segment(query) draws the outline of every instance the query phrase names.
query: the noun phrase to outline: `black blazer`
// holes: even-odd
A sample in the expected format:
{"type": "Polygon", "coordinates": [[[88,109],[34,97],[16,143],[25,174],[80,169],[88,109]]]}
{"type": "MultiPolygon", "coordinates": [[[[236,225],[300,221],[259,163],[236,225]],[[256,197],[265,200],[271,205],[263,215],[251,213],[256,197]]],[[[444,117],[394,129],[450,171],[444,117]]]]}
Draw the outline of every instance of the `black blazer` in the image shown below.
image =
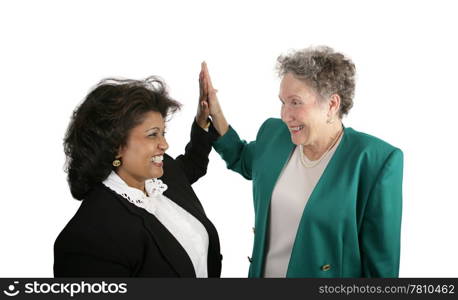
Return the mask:
{"type": "MultiPolygon", "coordinates": [[[[99,182],[89,193],[74,216],[56,239],[54,247],[54,276],[59,277],[196,277],[195,272],[191,261],[185,250],[168,230],[152,215],[145,210],[135,206],[99,182]]],[[[217,135],[212,127],[208,134],[194,122],[191,131],[191,141],[186,145],[185,154],[174,159],[167,155],[164,156],[164,174],[161,180],[168,185],[165,195],[199,220],[207,230],[209,238],[208,259],[208,277],[219,277],[221,272],[221,259],[219,240],[216,229],[206,216],[203,208],[191,186],[196,181],[206,173],[211,144],[217,135]]]]}

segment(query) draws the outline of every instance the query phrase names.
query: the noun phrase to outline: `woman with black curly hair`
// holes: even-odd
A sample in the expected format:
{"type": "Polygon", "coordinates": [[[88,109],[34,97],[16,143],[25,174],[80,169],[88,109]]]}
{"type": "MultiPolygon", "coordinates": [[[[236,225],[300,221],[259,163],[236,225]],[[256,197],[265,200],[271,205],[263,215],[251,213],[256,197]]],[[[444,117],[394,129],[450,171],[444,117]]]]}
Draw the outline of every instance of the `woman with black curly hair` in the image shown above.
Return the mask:
{"type": "Polygon", "coordinates": [[[81,105],[75,110],[64,140],[69,186],[74,199],[83,200],[80,208],[57,238],[54,247],[54,276],[60,277],[220,277],[221,257],[217,231],[206,215],[191,185],[206,173],[212,141],[217,135],[208,120],[208,109],[201,93],[196,118],[191,129],[191,139],[185,149],[185,153],[174,159],[165,153],[168,147],[165,137],[165,119],[179,108],[180,104],[169,97],[163,82],[154,76],[142,81],[105,79],[92,90],[81,105]]]}

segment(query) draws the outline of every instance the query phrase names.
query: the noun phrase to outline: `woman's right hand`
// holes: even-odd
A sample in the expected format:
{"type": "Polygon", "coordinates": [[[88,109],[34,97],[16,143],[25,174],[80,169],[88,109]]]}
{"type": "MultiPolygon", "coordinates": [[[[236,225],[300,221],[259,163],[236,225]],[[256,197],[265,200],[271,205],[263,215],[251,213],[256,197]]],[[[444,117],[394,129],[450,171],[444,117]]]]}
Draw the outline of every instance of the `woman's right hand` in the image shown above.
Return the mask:
{"type": "Polygon", "coordinates": [[[227,132],[228,128],[228,124],[225,118],[216,94],[217,90],[213,86],[206,62],[202,62],[201,67],[201,72],[199,78],[200,89],[201,93],[201,97],[205,103],[203,103],[203,106],[208,106],[210,117],[212,118],[213,124],[216,129],[221,136],[227,132]]]}

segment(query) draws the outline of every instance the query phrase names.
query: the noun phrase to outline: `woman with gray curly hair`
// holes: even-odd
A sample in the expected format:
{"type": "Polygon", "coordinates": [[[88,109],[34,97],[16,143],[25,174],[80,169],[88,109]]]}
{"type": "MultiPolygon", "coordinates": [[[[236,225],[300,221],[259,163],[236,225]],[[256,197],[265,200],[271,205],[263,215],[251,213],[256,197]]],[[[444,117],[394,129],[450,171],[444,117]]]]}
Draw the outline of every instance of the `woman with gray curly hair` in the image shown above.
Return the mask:
{"type": "Polygon", "coordinates": [[[202,85],[204,91],[205,107],[209,107],[213,123],[220,136],[212,145],[226,162],[228,168],[253,181],[253,193],[255,213],[255,235],[249,277],[397,277],[399,271],[400,237],[402,198],[403,155],[401,150],[373,136],[359,132],[342,124],[342,118],[352,108],[355,83],[355,66],[350,59],[328,47],[311,47],[278,57],[278,69],[281,80],[279,96],[281,103],[281,119],[272,118],[265,121],[259,130],[255,141],[248,143],[240,139],[236,131],[228,125],[220,106],[205,64],[202,85]]]}

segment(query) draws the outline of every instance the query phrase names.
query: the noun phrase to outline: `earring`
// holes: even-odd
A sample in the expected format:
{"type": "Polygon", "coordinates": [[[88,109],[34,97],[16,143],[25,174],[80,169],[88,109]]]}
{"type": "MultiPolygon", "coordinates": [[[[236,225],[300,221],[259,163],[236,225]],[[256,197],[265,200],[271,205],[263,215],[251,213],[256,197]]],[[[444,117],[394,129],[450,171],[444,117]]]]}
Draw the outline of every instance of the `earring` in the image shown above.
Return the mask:
{"type": "Polygon", "coordinates": [[[121,160],[117,159],[115,159],[112,163],[113,166],[115,167],[119,167],[121,164],[121,160]]]}
{"type": "Polygon", "coordinates": [[[330,117],[328,117],[328,119],[326,121],[327,124],[332,124],[334,121],[334,119],[330,117]]]}

